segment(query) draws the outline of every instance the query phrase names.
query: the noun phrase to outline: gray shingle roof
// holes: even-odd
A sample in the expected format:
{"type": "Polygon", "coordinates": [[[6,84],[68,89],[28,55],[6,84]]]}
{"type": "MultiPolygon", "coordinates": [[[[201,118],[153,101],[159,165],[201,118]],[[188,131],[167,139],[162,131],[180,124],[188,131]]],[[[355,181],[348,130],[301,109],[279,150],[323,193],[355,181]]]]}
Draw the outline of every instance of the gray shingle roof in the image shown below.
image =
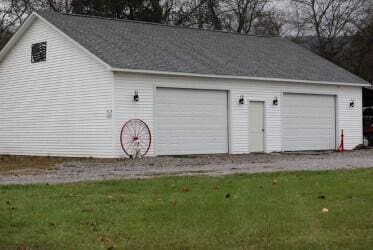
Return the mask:
{"type": "Polygon", "coordinates": [[[360,78],[294,43],[280,37],[267,37],[243,35],[233,33],[212,31],[146,23],[73,15],[60,14],[48,12],[37,12],[42,16],[69,36],[112,67],[118,68],[151,70],[173,72],[258,77],[269,78],[356,83],[367,83],[360,78]]]}

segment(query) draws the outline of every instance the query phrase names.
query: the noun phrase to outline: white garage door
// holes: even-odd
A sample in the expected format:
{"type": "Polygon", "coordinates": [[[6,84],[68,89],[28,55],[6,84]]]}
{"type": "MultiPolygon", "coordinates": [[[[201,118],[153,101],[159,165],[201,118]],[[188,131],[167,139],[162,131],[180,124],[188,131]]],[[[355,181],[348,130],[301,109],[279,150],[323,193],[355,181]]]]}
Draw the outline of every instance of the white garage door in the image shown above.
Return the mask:
{"type": "Polygon", "coordinates": [[[157,88],[156,103],[156,135],[155,139],[156,145],[156,154],[161,155],[194,154],[224,153],[228,153],[228,149],[227,92],[225,91],[205,90],[185,89],[157,88]]]}
{"type": "Polygon", "coordinates": [[[283,151],[316,150],[328,150],[336,148],[336,140],[335,136],[336,132],[335,123],[336,112],[335,107],[335,97],[327,95],[292,94],[284,94],[282,123],[283,129],[283,151]]]}

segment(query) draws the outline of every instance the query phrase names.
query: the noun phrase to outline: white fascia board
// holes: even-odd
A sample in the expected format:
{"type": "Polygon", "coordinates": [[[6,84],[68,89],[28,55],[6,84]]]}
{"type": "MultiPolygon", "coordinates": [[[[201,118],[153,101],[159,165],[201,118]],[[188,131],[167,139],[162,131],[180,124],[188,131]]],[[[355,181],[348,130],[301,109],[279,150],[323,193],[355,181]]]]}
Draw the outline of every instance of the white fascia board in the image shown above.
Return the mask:
{"type": "Polygon", "coordinates": [[[111,68],[111,71],[116,72],[132,73],[149,74],[157,75],[176,76],[182,76],[197,77],[204,78],[227,79],[247,80],[260,81],[267,81],[293,83],[321,84],[322,85],[332,85],[351,86],[360,87],[371,86],[370,84],[354,83],[335,82],[321,81],[299,80],[292,79],[270,78],[255,77],[243,76],[219,75],[205,74],[190,73],[174,72],[163,71],[149,70],[133,69],[115,68],[111,68]]]}

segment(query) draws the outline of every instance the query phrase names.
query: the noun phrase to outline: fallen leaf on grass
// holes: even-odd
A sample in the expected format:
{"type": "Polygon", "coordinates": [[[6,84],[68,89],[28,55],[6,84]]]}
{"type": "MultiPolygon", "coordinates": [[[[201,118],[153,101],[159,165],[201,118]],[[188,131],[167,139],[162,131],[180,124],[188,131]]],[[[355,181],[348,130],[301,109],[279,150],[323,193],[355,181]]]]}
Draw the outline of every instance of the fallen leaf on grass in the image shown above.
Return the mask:
{"type": "Polygon", "coordinates": [[[85,208],[80,211],[84,212],[95,212],[95,209],[93,208],[85,208]]]}
{"type": "Polygon", "coordinates": [[[109,249],[114,249],[115,247],[113,242],[110,238],[106,236],[102,236],[101,238],[100,236],[100,241],[104,243],[108,250],[109,249]]]}
{"type": "Polygon", "coordinates": [[[98,231],[97,226],[95,223],[90,223],[89,226],[91,231],[96,231],[94,232],[98,231]]]}
{"type": "Polygon", "coordinates": [[[106,243],[112,243],[112,241],[109,237],[105,236],[101,236],[103,237],[100,237],[100,241],[106,243]]]}
{"type": "Polygon", "coordinates": [[[186,193],[190,191],[190,189],[185,187],[184,186],[181,190],[181,192],[186,193]]]}
{"type": "Polygon", "coordinates": [[[324,214],[328,214],[329,213],[329,209],[327,208],[323,208],[321,212],[324,214]]]}

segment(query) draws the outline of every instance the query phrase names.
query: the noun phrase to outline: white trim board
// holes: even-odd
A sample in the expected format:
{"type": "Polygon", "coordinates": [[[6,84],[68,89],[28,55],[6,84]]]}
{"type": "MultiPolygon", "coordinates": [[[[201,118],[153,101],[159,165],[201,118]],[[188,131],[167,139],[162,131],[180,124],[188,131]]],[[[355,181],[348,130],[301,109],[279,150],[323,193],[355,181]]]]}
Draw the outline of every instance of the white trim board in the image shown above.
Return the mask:
{"type": "Polygon", "coordinates": [[[292,79],[270,78],[258,77],[242,76],[222,75],[204,74],[192,73],[174,72],[164,71],[150,70],[134,69],[114,68],[109,69],[114,72],[132,73],[145,74],[162,75],[171,76],[179,76],[194,77],[205,78],[228,79],[244,80],[265,81],[279,82],[294,83],[305,83],[310,84],[331,85],[350,86],[361,87],[372,86],[367,83],[366,84],[354,83],[334,82],[322,81],[300,80],[292,79]]]}

